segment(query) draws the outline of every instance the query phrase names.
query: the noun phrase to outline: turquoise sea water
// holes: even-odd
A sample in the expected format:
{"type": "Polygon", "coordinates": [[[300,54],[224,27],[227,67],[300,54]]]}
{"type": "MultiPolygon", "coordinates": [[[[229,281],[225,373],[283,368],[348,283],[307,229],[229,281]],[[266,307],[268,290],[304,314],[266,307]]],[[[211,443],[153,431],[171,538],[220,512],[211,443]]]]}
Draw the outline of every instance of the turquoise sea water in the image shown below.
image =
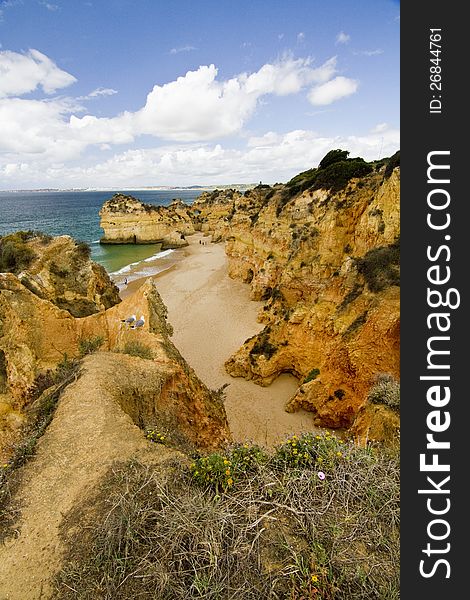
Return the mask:
{"type": "MultiPolygon", "coordinates": [[[[0,236],[20,230],[39,230],[52,235],[69,235],[77,240],[89,242],[92,252],[92,259],[104,266],[109,273],[126,272],[128,264],[143,262],[160,251],[159,245],[100,245],[99,240],[104,233],[99,224],[99,211],[104,202],[113,196],[114,191],[0,192],[0,236]]],[[[201,190],[140,190],[124,192],[146,203],[165,206],[170,204],[177,197],[190,205],[200,194],[201,190]]]]}

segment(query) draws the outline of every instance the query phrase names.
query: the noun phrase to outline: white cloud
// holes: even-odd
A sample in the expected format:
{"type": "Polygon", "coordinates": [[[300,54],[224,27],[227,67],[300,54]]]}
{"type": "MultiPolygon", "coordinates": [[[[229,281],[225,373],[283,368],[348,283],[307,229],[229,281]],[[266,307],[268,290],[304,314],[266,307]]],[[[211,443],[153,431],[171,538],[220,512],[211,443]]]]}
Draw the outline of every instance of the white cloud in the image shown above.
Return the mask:
{"type": "Polygon", "coordinates": [[[358,81],[345,77],[339,76],[319,86],[313,88],[310,92],[308,96],[309,101],[314,105],[327,105],[355,93],[358,88],[358,81]]]}
{"type": "Polygon", "coordinates": [[[297,35],[297,43],[302,43],[305,39],[306,36],[304,32],[299,32],[297,35]]]}
{"type": "Polygon", "coordinates": [[[117,154],[106,160],[87,167],[83,166],[70,167],[59,162],[47,165],[42,162],[0,161],[0,176],[13,187],[75,187],[121,185],[167,185],[222,184],[237,182],[267,182],[286,181],[299,172],[317,165],[328,151],[335,148],[349,149],[351,157],[358,156],[371,160],[392,155],[399,147],[399,131],[381,124],[373,130],[362,135],[346,136],[321,136],[312,131],[294,130],[284,134],[273,132],[249,139],[245,148],[240,149],[226,148],[220,144],[210,145],[176,145],[157,148],[128,150],[117,154]],[[14,182],[22,182],[19,186],[14,182]]]}
{"type": "Polygon", "coordinates": [[[142,134],[147,134],[169,140],[189,142],[215,139],[239,132],[255,110],[261,98],[269,94],[284,96],[297,93],[312,83],[322,83],[332,77],[336,69],[336,57],[333,57],[317,68],[312,68],[310,59],[296,59],[286,56],[272,64],[265,64],[256,72],[251,74],[243,73],[228,80],[218,80],[218,69],[213,65],[199,67],[196,71],[190,71],[173,81],[160,86],[156,85],[148,95],[144,107],[135,113],[126,112],[112,119],[100,119],[89,115],[79,118],[72,116],[70,122],[72,130],[81,132],[82,137],[91,143],[96,136],[100,142],[122,143],[142,134]]]}
{"type": "Polygon", "coordinates": [[[76,99],[79,100],[87,100],[105,96],[109,96],[114,95],[118,93],[118,91],[111,88],[107,88],[99,87],[94,90],[88,94],[84,96],[80,96],[76,99]]]}
{"type": "Polygon", "coordinates": [[[0,152],[18,154],[26,158],[30,155],[42,155],[49,158],[57,156],[63,159],[76,157],[84,147],[83,143],[78,139],[70,134],[65,118],[72,111],[77,111],[78,105],[68,99],[60,99],[48,101],[40,101],[15,98],[0,99],[0,129],[3,133],[0,137],[0,152]]]}
{"type": "Polygon", "coordinates": [[[170,54],[176,54],[184,52],[188,52],[198,49],[193,46],[189,45],[186,45],[186,46],[175,48],[170,49],[170,54]]]}
{"type": "Polygon", "coordinates": [[[384,122],[385,123],[380,123],[375,126],[371,131],[373,133],[381,133],[388,130],[388,124],[384,122]]]}
{"type": "Polygon", "coordinates": [[[61,69],[45,55],[35,49],[31,49],[27,53],[23,54],[10,51],[0,51],[0,98],[22,95],[33,91],[40,86],[46,94],[52,94],[57,90],[68,86],[77,81],[74,77],[61,69]]]}
{"type": "Polygon", "coordinates": [[[52,12],[54,12],[60,9],[60,7],[56,4],[49,3],[44,1],[43,1],[39,3],[49,11],[52,12]]]}
{"type": "Polygon", "coordinates": [[[350,40],[351,39],[349,34],[346,34],[346,33],[342,31],[337,35],[336,40],[336,44],[347,44],[350,40]]]}
{"type": "MultiPolygon", "coordinates": [[[[26,99],[17,97],[40,87],[47,94],[73,83],[76,78],[57,67],[53,61],[36,50],[30,50],[27,54],[0,51],[0,174],[9,181],[18,183],[17,187],[108,185],[110,180],[129,184],[221,182],[233,181],[283,180],[310,166],[330,149],[341,146],[337,138],[318,137],[313,131],[295,130],[286,134],[279,134],[273,131],[248,139],[243,150],[224,148],[220,143],[210,146],[209,142],[242,132],[246,124],[268,95],[281,96],[294,95],[311,88],[308,96],[311,104],[326,105],[356,91],[358,82],[337,76],[337,56],[332,57],[317,67],[310,58],[294,58],[289,53],[272,63],[265,64],[253,73],[243,72],[229,79],[220,79],[216,65],[203,66],[163,85],[155,85],[138,111],[126,111],[113,117],[100,118],[92,114],[81,115],[85,109],[78,102],[112,95],[118,92],[112,88],[98,87],[87,95],[75,99],[63,98],[26,99]],[[135,143],[140,135],[148,135],[174,144],[166,147],[126,150],[108,158],[112,145],[135,143]],[[71,161],[78,161],[89,146],[93,147],[83,160],[88,166],[70,166],[71,161]]],[[[367,148],[370,135],[386,137],[382,129],[365,136],[359,145],[367,148]]]]}
{"type": "Polygon", "coordinates": [[[246,89],[248,93],[256,92],[260,95],[264,94],[273,93],[281,96],[296,93],[311,83],[323,83],[332,77],[336,70],[336,57],[332,57],[319,67],[311,68],[311,59],[300,59],[286,58],[278,63],[270,64],[266,64],[255,73],[251,74],[246,80],[246,89]]]}
{"type": "Polygon", "coordinates": [[[373,49],[375,50],[370,50],[354,51],[353,54],[356,55],[363,56],[367,56],[369,57],[383,54],[384,51],[381,49],[373,49]]]}

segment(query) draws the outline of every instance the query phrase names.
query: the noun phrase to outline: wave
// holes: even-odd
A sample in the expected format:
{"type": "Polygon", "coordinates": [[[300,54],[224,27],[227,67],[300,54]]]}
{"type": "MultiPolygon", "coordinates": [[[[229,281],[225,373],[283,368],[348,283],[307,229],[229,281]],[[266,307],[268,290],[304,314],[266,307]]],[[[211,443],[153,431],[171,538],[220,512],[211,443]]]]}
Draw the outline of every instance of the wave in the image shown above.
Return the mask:
{"type": "Polygon", "coordinates": [[[150,262],[154,260],[166,257],[173,253],[175,251],[172,249],[168,249],[164,251],[163,251],[143,260],[145,261],[142,262],[150,262]]]}
{"type": "Polygon", "coordinates": [[[121,274],[127,273],[132,270],[132,268],[140,264],[154,261],[168,256],[174,252],[174,249],[169,249],[162,252],[157,253],[147,258],[140,261],[133,262],[127,265],[116,271],[109,273],[110,276],[123,275],[121,274]]]}

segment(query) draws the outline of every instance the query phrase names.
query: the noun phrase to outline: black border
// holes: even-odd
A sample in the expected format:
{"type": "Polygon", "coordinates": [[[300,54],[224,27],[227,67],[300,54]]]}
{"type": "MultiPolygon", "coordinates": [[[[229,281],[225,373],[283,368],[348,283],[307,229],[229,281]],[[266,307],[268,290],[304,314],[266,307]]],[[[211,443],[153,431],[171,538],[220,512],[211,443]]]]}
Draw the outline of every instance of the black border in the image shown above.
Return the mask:
{"type": "Polygon", "coordinates": [[[470,105],[464,89],[467,77],[467,42],[470,37],[463,13],[466,4],[431,0],[427,2],[408,2],[401,5],[401,41],[400,58],[401,80],[401,267],[402,274],[401,305],[401,460],[401,598],[405,600],[459,598],[468,597],[466,537],[469,531],[466,509],[470,506],[466,490],[469,453],[465,440],[470,437],[467,425],[468,407],[470,403],[470,384],[465,386],[464,373],[470,370],[468,335],[470,331],[466,315],[470,270],[465,265],[469,258],[470,228],[467,206],[470,202],[470,193],[466,188],[465,173],[469,171],[464,150],[470,105]],[[427,245],[441,245],[444,233],[430,230],[427,224],[427,153],[436,150],[450,150],[450,162],[451,226],[445,233],[450,235],[451,260],[447,263],[452,272],[450,286],[458,289],[461,297],[460,307],[451,311],[450,352],[451,399],[447,408],[451,417],[450,428],[441,437],[450,441],[450,449],[440,453],[450,461],[450,492],[451,508],[445,516],[451,527],[449,553],[433,556],[447,559],[450,564],[450,578],[445,578],[446,570],[442,564],[431,578],[423,578],[419,572],[419,562],[427,556],[422,551],[428,541],[426,529],[431,517],[426,508],[426,496],[418,495],[418,489],[426,488],[426,474],[419,470],[419,455],[426,451],[426,416],[431,409],[426,400],[426,390],[430,384],[418,378],[427,373],[427,340],[430,334],[425,320],[431,310],[427,305],[427,270],[430,264],[426,256],[427,245]],[[442,28],[442,113],[433,115],[429,111],[429,103],[433,94],[430,90],[429,28],[442,28]]]}

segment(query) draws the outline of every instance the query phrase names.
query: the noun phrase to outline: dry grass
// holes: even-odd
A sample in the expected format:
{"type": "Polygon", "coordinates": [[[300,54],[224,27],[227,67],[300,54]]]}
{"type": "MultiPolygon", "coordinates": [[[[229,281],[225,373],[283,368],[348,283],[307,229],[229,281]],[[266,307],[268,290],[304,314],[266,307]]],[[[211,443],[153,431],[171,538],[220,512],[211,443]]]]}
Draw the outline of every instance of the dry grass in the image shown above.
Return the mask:
{"type": "Polygon", "coordinates": [[[191,599],[250,600],[275,599],[310,600],[399,599],[399,456],[373,448],[360,448],[345,443],[339,453],[334,441],[329,454],[322,451],[325,479],[318,477],[318,464],[300,467],[279,459],[279,451],[239,477],[229,490],[219,491],[196,482],[186,464],[178,461],[168,465],[165,471],[135,463],[115,466],[102,493],[98,519],[95,511],[87,520],[80,517],[82,529],[69,543],[67,563],[57,579],[56,599],[131,599],[150,598],[162,600],[191,599]]]}

